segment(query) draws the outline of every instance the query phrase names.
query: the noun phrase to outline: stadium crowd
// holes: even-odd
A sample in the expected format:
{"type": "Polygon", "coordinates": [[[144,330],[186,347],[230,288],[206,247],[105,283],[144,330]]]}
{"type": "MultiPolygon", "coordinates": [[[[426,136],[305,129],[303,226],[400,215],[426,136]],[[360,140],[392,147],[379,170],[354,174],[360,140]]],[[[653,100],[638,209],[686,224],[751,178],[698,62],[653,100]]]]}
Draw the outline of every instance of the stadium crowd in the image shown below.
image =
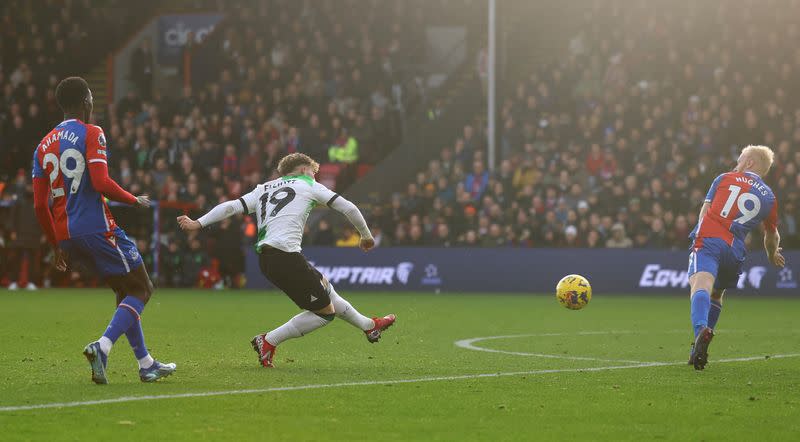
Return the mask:
{"type": "MultiPolygon", "coordinates": [[[[206,43],[192,50],[194,87],[186,86],[177,100],[155,93],[151,99],[144,99],[151,91],[133,92],[119,102],[109,121],[109,144],[117,162],[112,171],[122,185],[137,194],[148,193],[161,202],[165,221],[184,209],[199,214],[223,200],[235,198],[263,182],[276,177],[275,166],[284,154],[305,151],[325,164],[319,178],[332,187],[344,187],[390,151],[399,142],[403,115],[423,98],[414,68],[419,62],[414,54],[425,54],[418,34],[402,31],[407,26],[424,27],[425,17],[412,8],[384,8],[374,1],[357,18],[336,2],[283,2],[277,14],[270,1],[233,10],[206,43]]],[[[197,275],[196,267],[207,268],[232,285],[245,266],[241,244],[256,233],[250,219],[242,230],[239,223],[227,222],[206,234],[183,236],[172,222],[161,223],[163,247],[167,252],[161,267],[166,283],[184,286],[186,275],[197,275]],[[199,256],[202,249],[210,253],[206,260],[199,256]]],[[[136,237],[148,237],[142,231],[136,237]]]]}
{"type": "MultiPolygon", "coordinates": [[[[775,166],[767,179],[778,196],[781,230],[788,247],[800,244],[797,225],[800,194],[800,96],[792,83],[800,68],[800,51],[792,43],[800,30],[785,8],[763,8],[751,3],[739,10],[720,3],[678,10],[667,4],[655,7],[645,2],[595,2],[580,32],[554,62],[524,77],[501,103],[500,165],[494,173],[487,171],[485,122],[470,124],[403,190],[384,202],[374,201],[370,219],[379,227],[382,245],[664,248],[682,249],[688,246],[687,236],[695,223],[708,186],[717,174],[732,168],[741,148],[749,144],[767,144],[776,151],[775,166]]],[[[345,228],[342,239],[354,234],[345,228]]],[[[789,9],[799,13],[797,1],[789,9]]]]}
{"type": "MultiPolygon", "coordinates": [[[[780,200],[781,229],[788,246],[798,245],[797,217],[800,182],[800,99],[791,81],[800,68],[800,51],[790,45],[800,31],[789,17],[770,8],[710,6],[666,11],[640,3],[594,2],[582,29],[550,63],[529,74],[501,99],[498,170],[487,171],[485,117],[475,118],[402,191],[367,202],[367,215],[381,246],[655,247],[684,248],[708,186],[716,174],[731,167],[740,148],[748,144],[768,144],[776,150],[776,164],[768,179],[780,200]]],[[[263,2],[234,10],[204,44],[191,50],[193,83],[173,97],[150,90],[135,91],[119,100],[101,123],[109,141],[111,175],[134,194],[148,193],[162,203],[161,242],[152,241],[152,214],[115,207],[119,221],[138,242],[149,268],[153,268],[153,247],[161,249],[160,281],[167,285],[196,285],[198,272],[209,286],[223,280],[234,286],[243,267],[242,247],[255,232],[251,220],[227,222],[201,236],[175,234],[171,215],[186,211],[197,213],[275,176],[274,166],[283,154],[296,151],[309,153],[333,173],[328,184],[347,184],[400,142],[403,115],[425,98],[414,70],[424,49],[418,32],[430,18],[415,8],[369,2],[358,18],[335,2],[263,2]]],[[[4,8],[1,55],[2,116],[0,197],[17,201],[0,234],[0,258],[10,262],[24,235],[25,250],[46,257],[40,235],[27,212],[31,148],[61,117],[53,98],[55,81],[75,68],[69,58],[97,33],[82,20],[108,24],[114,20],[80,13],[90,2],[75,1],[55,23],[38,23],[30,6],[23,23],[4,8]]],[[[358,244],[355,232],[324,219],[308,227],[307,244],[349,246],[358,244]]],[[[3,264],[9,282],[17,270],[3,264]]]]}
{"type": "MultiPolygon", "coordinates": [[[[110,174],[125,188],[136,194],[148,194],[161,203],[163,221],[182,211],[202,211],[227,198],[234,198],[260,183],[275,177],[274,167],[283,155],[296,151],[308,152],[326,164],[323,170],[329,186],[345,186],[376,163],[399,142],[403,115],[425,98],[419,68],[424,53],[424,34],[405,32],[410,27],[423,29],[431,16],[422,12],[443,2],[414,2],[419,8],[396,3],[390,9],[377,2],[322,2],[265,1],[224,4],[228,15],[208,40],[198,47],[186,46],[192,60],[193,86],[186,85],[178,96],[158,93],[138,71],[152,67],[142,56],[154,57],[148,46],[135,52],[131,77],[139,88],[122,97],[108,113],[99,109],[111,153],[110,174]]],[[[78,68],[68,60],[77,47],[63,48],[59,23],[52,25],[53,40],[42,41],[31,13],[32,28],[17,22],[17,33],[1,40],[5,49],[19,36],[17,51],[6,51],[3,66],[15,66],[5,84],[3,139],[9,154],[0,172],[4,183],[18,182],[21,189],[5,192],[5,197],[23,207],[30,198],[29,170],[32,148],[62,117],[53,97],[56,81],[78,68]],[[31,69],[27,60],[31,57],[41,64],[31,69]],[[57,53],[46,53],[45,48],[60,47],[57,53]],[[38,48],[42,54],[26,50],[28,45],[38,48]]],[[[151,244],[153,223],[151,215],[118,207],[115,212],[132,237],[138,238],[144,254],[158,246],[168,258],[159,264],[167,284],[184,285],[183,274],[195,275],[194,267],[219,266],[213,270],[229,281],[243,270],[242,237],[252,233],[251,226],[216,229],[200,239],[176,234],[173,223],[161,222],[159,244],[151,244]]],[[[76,44],[94,40],[94,30],[72,17],[100,18],[85,14],[90,2],[74,2],[62,18],[76,31],[90,28],[74,38],[76,44]]],[[[8,222],[5,237],[16,237],[17,224],[8,222]]],[[[43,243],[33,228],[35,239],[25,247],[43,243]]]]}
{"type": "MultiPolygon", "coordinates": [[[[3,154],[0,158],[0,176],[4,181],[19,169],[30,170],[33,146],[63,117],[55,101],[55,87],[61,78],[78,70],[85,71],[105,61],[103,54],[126,36],[142,17],[126,12],[122,0],[110,0],[105,8],[95,8],[89,0],[58,1],[54,0],[9,0],[0,4],[0,91],[0,130],[3,154]],[[41,11],[57,11],[48,14],[41,11]]],[[[142,9],[147,10],[152,1],[142,1],[142,9]]]]}
{"type": "Polygon", "coordinates": [[[153,8],[156,2],[152,0],[143,0],[138,4],[137,13],[131,14],[123,0],[108,0],[103,8],[97,8],[88,0],[7,0],[0,5],[0,101],[0,281],[15,281],[20,272],[31,274],[30,280],[41,280],[48,267],[42,265],[42,260],[49,257],[33,213],[30,174],[33,150],[41,139],[63,116],[55,101],[55,86],[60,79],[77,71],[84,72],[105,60],[104,55],[129,34],[153,8]]]}

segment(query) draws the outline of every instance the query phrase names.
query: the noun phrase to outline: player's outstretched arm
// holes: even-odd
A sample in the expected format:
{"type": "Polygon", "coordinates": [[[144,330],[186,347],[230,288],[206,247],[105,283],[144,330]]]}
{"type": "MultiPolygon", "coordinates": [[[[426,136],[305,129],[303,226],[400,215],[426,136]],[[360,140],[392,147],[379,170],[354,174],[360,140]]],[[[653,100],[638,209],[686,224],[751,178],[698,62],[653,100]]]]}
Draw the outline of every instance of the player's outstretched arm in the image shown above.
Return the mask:
{"type": "Polygon", "coordinates": [[[89,125],[87,129],[86,150],[86,158],[88,165],[91,183],[95,190],[110,200],[140,207],[150,207],[150,201],[148,196],[144,195],[137,197],[122,189],[108,174],[107,155],[108,150],[105,136],[101,128],[97,126],[89,125]]]}
{"type": "Polygon", "coordinates": [[[768,230],[765,231],[764,240],[764,245],[769,261],[778,268],[783,268],[785,264],[785,258],[782,254],[782,249],[780,246],[780,235],[777,230],[772,231],[768,230]]]}
{"type": "Polygon", "coordinates": [[[137,197],[124,190],[109,176],[107,164],[103,161],[95,161],[89,163],[89,170],[91,182],[95,190],[111,200],[141,207],[150,207],[150,202],[149,197],[145,195],[137,197]]]}
{"type": "Polygon", "coordinates": [[[328,203],[329,207],[343,214],[357,230],[361,236],[361,242],[360,246],[364,251],[368,251],[375,246],[375,242],[370,230],[363,215],[356,205],[340,196],[336,195],[333,200],[328,203]]]}
{"type": "Polygon", "coordinates": [[[238,200],[224,202],[216,206],[196,221],[185,215],[177,217],[177,221],[181,229],[185,231],[192,231],[199,230],[207,226],[221,221],[230,217],[244,212],[244,205],[238,200]]]}
{"type": "Polygon", "coordinates": [[[780,246],[780,235],[777,228],[778,226],[778,215],[777,217],[778,206],[777,201],[775,201],[769,214],[763,221],[764,231],[764,245],[769,261],[777,267],[782,268],[785,264],[785,259],[782,254],[782,249],[780,246]]]}

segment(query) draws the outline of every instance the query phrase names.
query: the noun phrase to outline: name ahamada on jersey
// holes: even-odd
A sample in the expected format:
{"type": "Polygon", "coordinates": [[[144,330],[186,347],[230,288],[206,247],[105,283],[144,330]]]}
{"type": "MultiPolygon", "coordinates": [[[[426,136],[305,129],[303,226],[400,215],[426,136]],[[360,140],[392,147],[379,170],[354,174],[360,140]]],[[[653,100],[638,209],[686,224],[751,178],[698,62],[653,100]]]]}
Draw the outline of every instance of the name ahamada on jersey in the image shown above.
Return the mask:
{"type": "Polygon", "coordinates": [[[33,178],[49,177],[51,186],[52,208],[54,219],[56,240],[60,241],[93,233],[110,232],[116,228],[116,223],[102,195],[91,184],[87,164],[107,161],[106,142],[102,128],[73,119],[60,123],[43,139],[34,152],[32,174],[33,178]]]}
{"type": "Polygon", "coordinates": [[[128,204],[137,204],[137,198],[120,187],[108,176],[107,143],[101,128],[75,119],[69,119],[59,124],[44,138],[34,151],[32,172],[34,185],[34,207],[37,218],[51,244],[61,248],[71,265],[79,265],[101,276],[124,275],[139,267],[143,261],[134,243],[116,223],[104,198],[128,204]]]}

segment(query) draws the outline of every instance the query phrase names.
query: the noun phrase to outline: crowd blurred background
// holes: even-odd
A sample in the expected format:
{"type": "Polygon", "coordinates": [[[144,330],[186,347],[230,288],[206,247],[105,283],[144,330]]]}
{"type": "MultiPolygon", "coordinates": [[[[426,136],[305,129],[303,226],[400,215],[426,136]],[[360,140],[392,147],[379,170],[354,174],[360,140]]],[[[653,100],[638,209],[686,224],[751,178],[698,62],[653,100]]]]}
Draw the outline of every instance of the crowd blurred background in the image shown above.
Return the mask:
{"type": "MultiPolygon", "coordinates": [[[[639,2],[600,0],[588,3],[578,32],[557,43],[558,53],[545,62],[509,73],[498,104],[498,167],[488,170],[486,115],[478,108],[440,152],[400,189],[383,189],[361,203],[380,246],[685,248],[707,188],[716,175],[732,167],[740,149],[748,144],[767,144],[776,151],[776,164],[767,179],[778,197],[781,232],[788,248],[800,245],[797,223],[800,188],[800,95],[791,81],[800,70],[800,49],[793,44],[800,31],[792,17],[800,13],[798,1],[783,1],[783,8],[757,8],[753,1],[731,9],[725,4],[676,8],[639,2]]],[[[285,153],[306,152],[323,164],[318,180],[344,193],[403,141],[406,118],[419,113],[434,115],[439,111],[421,73],[422,29],[464,1],[353,2],[267,1],[227,5],[228,16],[202,45],[186,48],[196,63],[214,60],[202,75],[173,94],[157,93],[148,74],[155,60],[147,44],[135,52],[130,75],[138,87],[97,116],[109,142],[111,175],[134,194],[146,193],[161,203],[157,226],[152,213],[114,206],[118,221],[138,243],[149,269],[154,267],[152,250],[160,249],[159,280],[168,286],[243,284],[244,251],[256,231],[250,218],[233,219],[198,235],[178,235],[171,220],[179,213],[200,214],[222,200],[234,198],[276,175],[274,167],[285,153]]],[[[76,72],[97,53],[112,49],[142,22],[119,7],[92,8],[89,1],[68,1],[57,16],[36,14],[55,1],[5,1],[1,13],[0,186],[0,262],[3,282],[95,284],[78,274],[55,275],[49,271],[49,252],[37,227],[30,199],[30,161],[37,141],[62,119],[53,97],[59,78],[76,72]]],[[[335,217],[321,217],[307,226],[306,245],[355,247],[358,235],[335,217]]],[[[477,46],[461,69],[485,79],[486,50],[477,46]]],[[[214,8],[215,2],[198,2],[194,7],[214,8]]]]}
{"type": "Polygon", "coordinates": [[[790,2],[790,8],[763,8],[751,2],[732,9],[725,3],[680,9],[629,2],[595,2],[593,9],[586,11],[582,31],[565,44],[566,50],[556,60],[527,74],[502,101],[500,168],[491,174],[487,170],[485,120],[481,117],[453,137],[454,142],[389,201],[375,203],[370,219],[380,227],[385,245],[565,247],[635,247],[684,249],[710,182],[720,173],[732,169],[741,148],[749,144],[767,144],[776,151],[776,164],[767,179],[778,197],[781,230],[788,248],[800,244],[797,227],[800,192],[800,93],[792,84],[800,70],[800,49],[791,43],[800,31],[793,14],[799,12],[798,2],[790,2]]]}

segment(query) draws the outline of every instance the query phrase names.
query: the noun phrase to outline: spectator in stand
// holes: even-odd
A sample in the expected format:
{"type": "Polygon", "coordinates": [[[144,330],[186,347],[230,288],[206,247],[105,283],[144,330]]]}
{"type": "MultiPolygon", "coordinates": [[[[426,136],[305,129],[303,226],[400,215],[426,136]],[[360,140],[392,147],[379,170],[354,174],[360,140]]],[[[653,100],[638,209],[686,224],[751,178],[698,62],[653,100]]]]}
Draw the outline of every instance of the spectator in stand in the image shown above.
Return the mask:
{"type": "Polygon", "coordinates": [[[449,226],[445,223],[441,223],[436,226],[434,236],[431,242],[432,245],[443,247],[448,247],[452,246],[452,239],[450,233],[449,226]]]}
{"type": "Polygon", "coordinates": [[[146,100],[150,99],[152,93],[153,71],[154,56],[150,48],[150,42],[146,38],[141,45],[132,53],[130,64],[130,78],[134,83],[139,96],[146,100]]]}
{"type": "MultiPolygon", "coordinates": [[[[800,141],[800,100],[791,91],[800,66],[800,52],[790,44],[799,33],[791,18],[800,13],[800,3],[785,2],[783,15],[763,16],[755,4],[730,9],[705,6],[664,10],[667,6],[629,6],[621,0],[589,4],[578,48],[522,76],[499,103],[500,170],[487,171],[485,119],[480,117],[463,126],[433,162],[423,165],[405,189],[389,189],[397,194],[373,206],[388,245],[440,244],[442,228],[456,245],[473,246],[557,247],[572,244],[571,231],[581,246],[602,247],[618,233],[611,227],[620,224],[632,246],[683,248],[708,184],[718,172],[729,168],[740,148],[749,143],[773,145],[778,166],[766,177],[781,202],[781,231],[787,248],[800,245],[796,215],[800,201],[800,153],[793,145],[800,141]],[[685,41],[705,41],[709,44],[689,49],[685,41]],[[708,23],[715,23],[718,34],[707,36],[708,23]],[[724,35],[748,35],[748,39],[728,38],[724,35]],[[640,25],[658,22],[655,28],[640,25]]],[[[399,141],[400,109],[414,110],[413,76],[406,75],[413,32],[381,39],[380,23],[387,21],[415,30],[427,20],[420,8],[400,8],[389,18],[378,1],[357,16],[333,2],[298,2],[277,3],[279,10],[242,3],[231,4],[231,15],[205,44],[192,49],[194,61],[215,60],[215,70],[174,97],[131,93],[118,101],[103,123],[111,145],[110,173],[132,189],[204,208],[275,176],[274,166],[284,153],[297,149],[320,159],[329,158],[330,146],[346,147],[350,137],[357,143],[358,162],[378,161],[399,141]],[[302,36],[295,40],[276,37],[289,34],[302,36]]],[[[65,17],[53,17],[53,28],[28,23],[40,1],[11,0],[0,7],[22,23],[3,33],[0,112],[0,182],[12,179],[18,168],[30,168],[30,149],[42,130],[61,119],[53,97],[54,84],[73,64],[64,55],[73,41],[64,37],[65,17]],[[53,42],[48,52],[31,43],[40,36],[53,42]]],[[[76,2],[70,20],[82,22],[87,2],[76,2]]],[[[161,239],[168,243],[174,238],[165,224],[161,239]]],[[[124,8],[103,8],[110,17],[124,8]]]]}
{"type": "Polygon", "coordinates": [[[464,182],[464,187],[472,200],[479,200],[488,186],[489,182],[489,173],[485,168],[483,162],[477,159],[473,164],[472,173],[467,176],[464,182]]]}
{"type": "Polygon", "coordinates": [[[40,280],[40,270],[42,235],[33,207],[33,192],[31,184],[26,182],[26,173],[21,170],[16,179],[14,197],[15,203],[11,210],[10,216],[6,221],[7,229],[10,233],[8,246],[10,253],[9,260],[9,274],[10,282],[9,289],[25,288],[29,290],[36,290],[37,286],[35,282],[40,280]]]}
{"type": "Polygon", "coordinates": [[[633,242],[630,238],[626,236],[625,228],[622,223],[617,223],[612,226],[611,231],[611,236],[606,242],[606,248],[630,248],[633,246],[633,242]]]}
{"type": "Polygon", "coordinates": [[[342,233],[342,236],[336,240],[336,247],[358,247],[360,243],[360,237],[354,229],[350,228],[345,228],[342,233]]]}
{"type": "MultiPolygon", "coordinates": [[[[444,223],[460,244],[492,243],[491,224],[505,225],[503,245],[549,247],[574,244],[592,247],[608,245],[683,249],[689,229],[697,222],[698,207],[708,184],[718,172],[728,170],[743,146],[752,143],[773,145],[779,165],[767,178],[781,201],[782,234],[787,245],[800,242],[795,213],[800,197],[800,155],[789,147],[800,138],[799,99],[785,91],[791,89],[791,73],[800,71],[800,57],[785,57],[800,52],[786,43],[799,33],[786,14],[767,18],[752,4],[736,11],[706,6],[664,15],[662,8],[618,7],[623,3],[611,1],[609,9],[594,3],[583,27],[582,50],[568,53],[552,64],[518,76],[523,79],[500,104],[500,170],[476,175],[475,163],[485,164],[483,118],[465,126],[452,145],[447,147],[411,181],[405,193],[388,200],[394,225],[407,225],[414,215],[426,218],[424,244],[437,244],[434,227],[444,223]],[[704,30],[713,21],[725,32],[748,31],[754,36],[746,45],[743,40],[708,37],[704,30]],[[690,54],[680,50],[692,38],[710,43],[690,54]],[[638,25],[659,19],[659,31],[638,25]]],[[[408,243],[409,229],[387,228],[392,244],[408,243]]],[[[800,11],[800,4],[785,2],[786,11],[800,11]]]]}
{"type": "Polygon", "coordinates": [[[242,248],[243,244],[243,233],[238,224],[233,224],[230,218],[221,222],[217,229],[212,230],[212,234],[214,239],[214,247],[213,256],[219,260],[219,272],[227,287],[242,288],[241,275],[244,273],[245,265],[244,253],[242,248]]]}
{"type": "Polygon", "coordinates": [[[336,240],[334,234],[328,221],[322,218],[318,224],[316,233],[314,234],[312,244],[318,246],[332,246],[336,245],[336,240]]]}
{"type": "Polygon", "coordinates": [[[353,164],[359,160],[359,145],[357,141],[354,137],[348,135],[346,129],[343,128],[328,151],[328,155],[330,162],[335,163],[353,164]]]}
{"type": "Polygon", "coordinates": [[[164,274],[164,281],[168,287],[180,287],[183,282],[184,259],[185,257],[181,249],[183,245],[177,242],[171,242],[167,247],[166,253],[162,254],[164,257],[161,268],[164,274]]]}
{"type": "Polygon", "coordinates": [[[187,287],[194,287],[198,286],[198,280],[200,273],[203,268],[208,266],[208,253],[204,250],[198,237],[190,237],[188,240],[188,249],[184,252],[184,256],[182,260],[183,264],[183,268],[181,274],[183,279],[180,286],[187,287]]]}
{"type": "Polygon", "coordinates": [[[225,146],[225,154],[223,158],[223,174],[227,180],[236,179],[239,175],[241,171],[240,170],[238,157],[236,149],[233,145],[229,144],[225,146]]]}

